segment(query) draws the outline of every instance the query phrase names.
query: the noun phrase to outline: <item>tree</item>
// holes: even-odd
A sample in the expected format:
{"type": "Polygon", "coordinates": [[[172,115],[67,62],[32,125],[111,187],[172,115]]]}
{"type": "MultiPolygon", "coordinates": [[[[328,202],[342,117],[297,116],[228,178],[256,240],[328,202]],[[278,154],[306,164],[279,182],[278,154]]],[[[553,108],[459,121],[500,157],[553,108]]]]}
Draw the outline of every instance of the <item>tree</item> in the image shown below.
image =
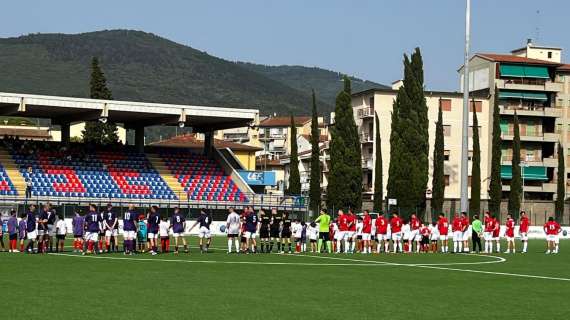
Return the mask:
{"type": "Polygon", "coordinates": [[[298,150],[297,143],[297,132],[295,120],[293,115],[291,115],[291,133],[290,138],[291,142],[290,159],[289,181],[288,186],[288,193],[294,195],[301,195],[301,186],[299,168],[298,150]]]}
{"type": "Polygon", "coordinates": [[[517,221],[520,209],[522,188],[521,178],[520,155],[520,143],[519,122],[518,117],[515,110],[513,124],[514,130],[514,134],[512,146],[512,159],[511,163],[512,173],[512,177],[510,185],[510,189],[508,207],[508,212],[510,212],[517,221]]]}
{"type": "Polygon", "coordinates": [[[423,73],[423,64],[420,51],[417,47],[410,59],[404,54],[404,76],[403,85],[398,91],[397,96],[393,104],[392,123],[390,142],[391,149],[388,182],[388,197],[397,199],[398,205],[404,216],[408,215],[419,208],[425,208],[425,195],[428,178],[428,162],[429,156],[427,106],[424,94],[423,73]]]}
{"type": "Polygon", "coordinates": [[[566,195],[565,186],[565,165],[563,149],[561,142],[559,141],[557,151],[558,162],[557,175],[557,196],[555,204],[555,217],[557,222],[561,223],[564,211],[565,193],[566,195]]]}
{"type": "Polygon", "coordinates": [[[362,201],[362,182],[361,153],[358,129],[355,122],[351,102],[351,86],[349,78],[344,76],[344,89],[337,96],[335,106],[335,120],[331,130],[330,155],[331,168],[327,190],[327,206],[331,209],[347,208],[360,209],[362,201]]]}
{"type": "Polygon", "coordinates": [[[383,209],[383,203],[384,199],[383,190],[383,171],[382,150],[381,146],[380,125],[378,116],[375,112],[375,125],[376,129],[375,138],[375,156],[374,179],[374,195],[373,210],[376,212],[381,212],[383,209]]]}
{"type": "Polygon", "coordinates": [[[489,191],[489,211],[494,214],[498,214],[500,211],[500,207],[502,195],[501,170],[501,145],[502,143],[501,138],[500,117],[498,95],[498,91],[495,87],[493,106],[492,133],[491,169],[489,191]]]}
{"type": "Polygon", "coordinates": [[[431,207],[436,215],[442,212],[443,207],[445,186],[444,175],[444,135],[443,128],[442,109],[440,105],[438,113],[438,119],[436,124],[434,148],[433,153],[433,167],[432,192],[431,207]]]}
{"type": "MultiPolygon", "coordinates": [[[[89,121],[85,123],[85,127],[82,133],[84,142],[103,145],[115,143],[119,140],[116,125],[112,123],[103,123],[99,121],[89,121]]],[[[105,76],[100,67],[98,57],[93,57],[91,65],[90,92],[90,98],[95,99],[112,100],[112,95],[110,90],[108,89],[105,76]]]]}
{"type": "Polygon", "coordinates": [[[472,167],[471,174],[471,184],[470,203],[469,207],[470,211],[470,217],[474,217],[472,216],[480,213],[480,204],[481,182],[481,172],[480,163],[481,159],[480,148],[479,134],[477,113],[475,109],[475,104],[473,100],[473,132],[472,136],[473,142],[472,167]]]}
{"type": "Polygon", "coordinates": [[[315,93],[313,89],[312,94],[312,112],[311,135],[311,161],[310,184],[309,197],[310,195],[310,209],[315,213],[319,211],[321,203],[321,191],[320,187],[321,175],[320,150],[319,145],[320,131],[318,125],[318,117],[315,93]]]}

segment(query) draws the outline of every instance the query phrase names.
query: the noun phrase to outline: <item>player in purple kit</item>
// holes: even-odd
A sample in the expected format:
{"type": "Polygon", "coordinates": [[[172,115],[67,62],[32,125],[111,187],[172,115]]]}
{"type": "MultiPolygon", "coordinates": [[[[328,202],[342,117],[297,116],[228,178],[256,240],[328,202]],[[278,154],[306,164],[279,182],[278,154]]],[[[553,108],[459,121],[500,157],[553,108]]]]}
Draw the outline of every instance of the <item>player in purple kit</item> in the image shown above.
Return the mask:
{"type": "Polygon", "coordinates": [[[157,211],[157,206],[152,206],[149,213],[147,218],[148,224],[148,231],[147,236],[150,243],[150,248],[151,246],[150,252],[153,256],[157,254],[157,242],[159,230],[160,216],[157,211]]]}
{"type": "Polygon", "coordinates": [[[26,220],[26,215],[25,213],[21,215],[21,218],[18,225],[18,234],[20,247],[20,251],[23,252],[24,250],[24,244],[26,237],[26,231],[27,227],[26,220]]]}
{"type": "Polygon", "coordinates": [[[74,238],[74,252],[81,252],[83,249],[83,239],[84,233],[85,219],[81,214],[81,209],[77,208],[75,211],[75,215],[72,220],[72,230],[74,238]]]}
{"type": "Polygon", "coordinates": [[[112,205],[109,203],[105,212],[104,213],[103,228],[105,231],[105,252],[118,251],[117,239],[118,237],[118,219],[115,213],[112,209],[112,205]]]}
{"type": "Polygon", "coordinates": [[[174,212],[171,218],[171,224],[173,235],[175,242],[175,249],[174,253],[178,255],[179,240],[181,237],[184,248],[185,253],[189,253],[186,239],[184,236],[186,225],[186,221],[184,215],[180,211],[179,207],[175,207],[174,212]]]}
{"type": "Polygon", "coordinates": [[[16,211],[12,209],[10,213],[10,217],[7,222],[7,226],[9,237],[9,252],[20,252],[17,248],[18,226],[18,221],[16,215],[16,211]]]}
{"type": "Polygon", "coordinates": [[[247,243],[245,248],[249,248],[251,243],[251,253],[257,253],[256,238],[256,234],[258,230],[258,226],[259,222],[258,216],[252,208],[248,206],[249,213],[245,218],[245,235],[247,243]]]}
{"type": "Polygon", "coordinates": [[[82,254],[90,254],[94,252],[94,247],[97,243],[100,230],[101,217],[99,213],[97,213],[97,207],[92,203],[89,207],[89,211],[85,217],[85,222],[86,232],[85,239],[87,242],[87,251],[82,254]]]}
{"type": "Polygon", "coordinates": [[[26,216],[26,231],[28,242],[27,247],[26,245],[26,250],[29,254],[34,252],[34,244],[38,235],[38,233],[36,229],[36,221],[35,212],[36,208],[34,205],[30,205],[28,212],[26,216]]]}
{"type": "Polygon", "coordinates": [[[49,252],[53,252],[53,238],[55,235],[55,229],[56,213],[54,209],[52,208],[50,203],[47,203],[47,215],[46,232],[45,236],[46,242],[45,241],[46,247],[49,245],[49,252]]]}
{"type": "Polygon", "coordinates": [[[48,234],[47,224],[49,215],[49,208],[47,204],[43,206],[43,207],[39,215],[37,222],[38,247],[38,253],[47,252],[47,241],[49,237],[48,234]]]}
{"type": "Polygon", "coordinates": [[[135,240],[137,232],[137,227],[136,229],[138,215],[133,204],[130,204],[127,211],[126,210],[123,216],[123,226],[124,248],[124,254],[131,255],[135,250],[135,240]]]}
{"type": "Polygon", "coordinates": [[[211,242],[211,236],[210,227],[212,220],[210,216],[206,213],[205,209],[201,209],[200,214],[193,226],[189,229],[189,233],[196,225],[199,225],[199,244],[201,253],[208,252],[209,247],[211,242]],[[204,248],[203,238],[206,238],[207,240],[205,248],[204,248]]]}

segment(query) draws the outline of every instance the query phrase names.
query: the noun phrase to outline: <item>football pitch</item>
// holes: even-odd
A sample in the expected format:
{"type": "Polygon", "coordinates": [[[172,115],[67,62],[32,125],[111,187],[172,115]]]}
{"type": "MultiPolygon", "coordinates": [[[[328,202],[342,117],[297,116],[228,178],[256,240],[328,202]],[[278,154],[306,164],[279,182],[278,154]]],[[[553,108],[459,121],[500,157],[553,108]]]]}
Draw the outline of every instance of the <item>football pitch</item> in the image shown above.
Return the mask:
{"type": "Polygon", "coordinates": [[[192,246],[190,254],[133,255],[109,254],[86,256],[69,252],[62,254],[35,255],[0,253],[0,287],[4,293],[0,312],[5,319],[295,319],[551,319],[563,319],[570,311],[570,241],[560,241],[561,254],[544,255],[545,241],[531,240],[528,253],[480,255],[468,254],[391,254],[387,255],[337,254],[264,254],[246,255],[226,254],[226,237],[214,237],[211,253],[200,254],[196,247],[197,239],[189,236],[192,246]]]}

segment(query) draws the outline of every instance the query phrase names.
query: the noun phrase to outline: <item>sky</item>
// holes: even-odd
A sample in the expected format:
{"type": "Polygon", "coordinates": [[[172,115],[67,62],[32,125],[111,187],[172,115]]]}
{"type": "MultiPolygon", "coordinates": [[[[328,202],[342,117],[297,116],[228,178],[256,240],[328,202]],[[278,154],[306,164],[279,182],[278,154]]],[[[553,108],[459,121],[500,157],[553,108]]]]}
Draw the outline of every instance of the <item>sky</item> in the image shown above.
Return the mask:
{"type": "MultiPolygon", "coordinates": [[[[135,29],[153,33],[228,60],[253,62],[274,65],[294,65],[317,66],[385,84],[401,78],[403,54],[412,52],[415,47],[421,47],[424,64],[426,86],[432,90],[459,90],[458,67],[463,64],[465,21],[465,0],[342,0],[213,0],[201,1],[99,0],[95,2],[71,0],[46,1],[17,0],[2,3],[3,14],[0,23],[0,37],[12,37],[33,33],[78,33],[109,29],[135,29]]],[[[570,49],[567,24],[570,0],[472,0],[471,52],[492,52],[505,53],[525,45],[527,38],[533,38],[534,43],[570,49]]],[[[563,53],[564,62],[568,54],[563,53]]]]}

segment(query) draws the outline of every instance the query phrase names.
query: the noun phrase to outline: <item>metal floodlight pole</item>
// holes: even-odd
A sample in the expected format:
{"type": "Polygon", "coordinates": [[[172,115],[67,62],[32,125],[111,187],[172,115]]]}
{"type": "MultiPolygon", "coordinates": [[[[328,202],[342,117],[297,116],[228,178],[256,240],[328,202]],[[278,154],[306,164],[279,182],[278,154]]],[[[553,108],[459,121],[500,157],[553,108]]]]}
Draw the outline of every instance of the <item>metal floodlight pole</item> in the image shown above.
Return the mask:
{"type": "Polygon", "coordinates": [[[465,32],[465,47],[463,77],[463,104],[462,127],[462,141],[461,164],[461,199],[460,204],[461,212],[468,212],[468,132],[469,122],[468,118],[469,114],[469,56],[470,30],[470,0],[466,0],[466,9],[465,32]]]}

